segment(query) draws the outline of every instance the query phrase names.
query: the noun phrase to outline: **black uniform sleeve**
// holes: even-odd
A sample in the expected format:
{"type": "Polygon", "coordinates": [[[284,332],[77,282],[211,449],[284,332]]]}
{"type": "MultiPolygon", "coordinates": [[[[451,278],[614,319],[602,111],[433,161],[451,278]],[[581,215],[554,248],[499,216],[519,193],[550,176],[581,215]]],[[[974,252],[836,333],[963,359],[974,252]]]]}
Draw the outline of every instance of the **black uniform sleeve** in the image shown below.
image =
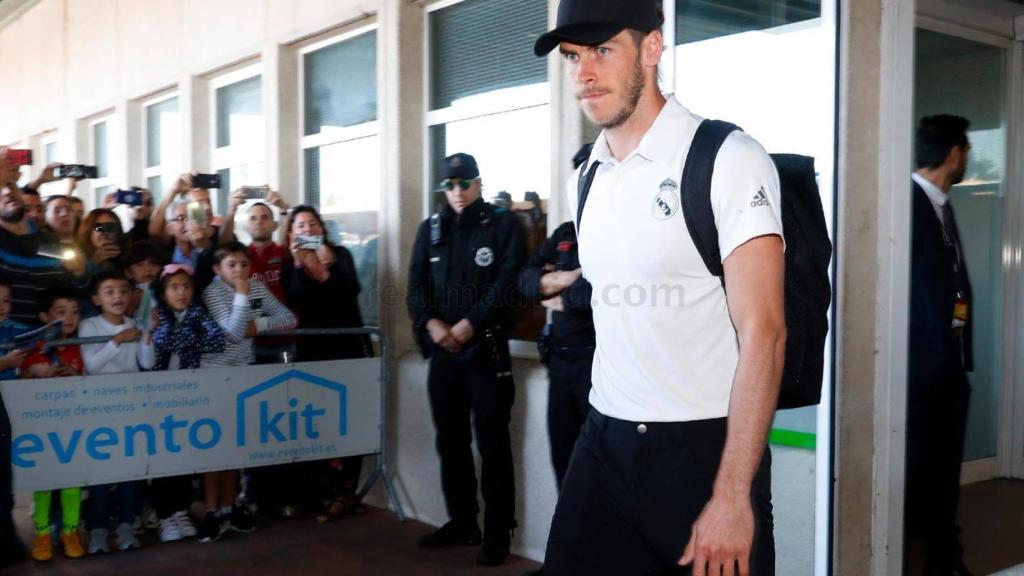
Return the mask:
{"type": "Polygon", "coordinates": [[[515,297],[518,293],[517,282],[520,270],[526,259],[526,247],[523,229],[517,218],[508,212],[496,213],[496,234],[499,262],[498,274],[493,283],[482,291],[479,302],[465,317],[476,331],[496,324],[501,317],[502,309],[511,308],[515,297]]]}
{"type": "Polygon", "coordinates": [[[438,317],[431,298],[429,233],[428,222],[424,222],[419,227],[414,245],[410,262],[407,296],[407,307],[412,320],[414,331],[423,330],[429,320],[438,317]]]}
{"type": "Polygon", "coordinates": [[[592,286],[587,280],[581,277],[562,292],[562,300],[563,306],[566,311],[582,311],[591,309],[592,293],[592,286]]]}
{"type": "Polygon", "coordinates": [[[546,272],[543,267],[548,264],[555,264],[557,260],[557,246],[559,241],[556,234],[545,240],[536,253],[530,256],[519,276],[519,288],[521,293],[526,299],[528,303],[536,303],[544,299],[541,292],[540,279],[546,272]]]}

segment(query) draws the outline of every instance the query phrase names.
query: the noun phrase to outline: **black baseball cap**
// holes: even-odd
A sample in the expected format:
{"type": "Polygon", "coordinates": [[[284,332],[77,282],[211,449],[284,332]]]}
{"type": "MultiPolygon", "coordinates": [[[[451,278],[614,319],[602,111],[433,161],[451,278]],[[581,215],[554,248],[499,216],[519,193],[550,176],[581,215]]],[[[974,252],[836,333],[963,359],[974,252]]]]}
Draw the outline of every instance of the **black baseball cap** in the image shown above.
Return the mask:
{"type": "Polygon", "coordinates": [[[456,178],[463,179],[474,179],[479,177],[479,171],[477,163],[474,157],[468,154],[462,153],[457,153],[445,158],[442,177],[445,180],[456,178]]]}
{"type": "Polygon", "coordinates": [[[655,0],[561,0],[558,11],[556,28],[542,35],[535,43],[534,51],[537,56],[546,55],[564,41],[580,45],[593,46],[605,42],[626,29],[630,29],[649,32],[661,26],[663,18],[659,12],[659,3],[655,0]]]}

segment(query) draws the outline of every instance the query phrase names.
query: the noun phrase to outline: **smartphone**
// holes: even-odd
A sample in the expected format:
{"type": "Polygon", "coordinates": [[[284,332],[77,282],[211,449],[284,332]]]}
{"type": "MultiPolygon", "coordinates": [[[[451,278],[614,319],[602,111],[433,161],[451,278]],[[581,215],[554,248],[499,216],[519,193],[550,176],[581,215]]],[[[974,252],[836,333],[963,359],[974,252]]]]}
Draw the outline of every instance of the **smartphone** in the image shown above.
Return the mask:
{"type": "Polygon", "coordinates": [[[192,185],[194,188],[209,189],[221,189],[221,178],[219,174],[203,174],[201,173],[192,175],[192,185]]]}
{"type": "Polygon", "coordinates": [[[266,198],[270,191],[269,186],[266,185],[262,186],[244,186],[240,189],[244,192],[246,199],[251,200],[262,200],[266,198]]]}
{"type": "Polygon", "coordinates": [[[299,249],[312,250],[318,250],[323,244],[322,237],[309,235],[295,235],[295,241],[299,249]]]}
{"type": "Polygon", "coordinates": [[[115,194],[115,202],[118,204],[122,204],[134,207],[142,206],[144,198],[142,192],[136,189],[130,189],[128,190],[118,190],[115,194]]]}
{"type": "Polygon", "coordinates": [[[76,164],[69,164],[55,168],[53,172],[54,177],[60,179],[64,178],[87,179],[93,179],[98,178],[98,168],[95,166],[76,164]]]}
{"type": "Polygon", "coordinates": [[[207,224],[207,218],[206,205],[201,202],[190,202],[187,206],[187,212],[189,221],[196,223],[201,228],[206,228],[207,224]]]}
{"type": "Polygon", "coordinates": [[[33,165],[33,157],[32,150],[26,149],[7,149],[7,159],[13,166],[17,167],[29,165],[33,165]]]}

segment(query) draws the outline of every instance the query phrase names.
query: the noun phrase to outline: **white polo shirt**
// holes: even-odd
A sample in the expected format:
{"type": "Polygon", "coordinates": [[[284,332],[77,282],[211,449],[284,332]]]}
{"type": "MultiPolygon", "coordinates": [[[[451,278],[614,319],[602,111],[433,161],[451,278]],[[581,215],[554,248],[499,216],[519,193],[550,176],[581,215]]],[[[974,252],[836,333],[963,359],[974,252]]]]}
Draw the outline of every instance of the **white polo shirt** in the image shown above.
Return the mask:
{"type": "MultiPolygon", "coordinates": [[[[620,163],[611,156],[603,132],[596,142],[588,165],[600,161],[578,230],[579,256],[584,276],[592,285],[596,344],[590,402],[600,413],[619,419],[640,422],[672,422],[726,417],[739,354],[737,336],[729,315],[725,293],[718,278],[709,273],[691,239],[681,211],[679,184],[690,144],[701,120],[671,97],[637,148],[620,163]]],[[[779,182],[775,166],[761,145],[741,131],[730,135],[717,156],[711,194],[723,260],[746,241],[762,235],[783,235],[779,182]]],[[[568,204],[576,215],[578,171],[567,183],[568,204]]]]}

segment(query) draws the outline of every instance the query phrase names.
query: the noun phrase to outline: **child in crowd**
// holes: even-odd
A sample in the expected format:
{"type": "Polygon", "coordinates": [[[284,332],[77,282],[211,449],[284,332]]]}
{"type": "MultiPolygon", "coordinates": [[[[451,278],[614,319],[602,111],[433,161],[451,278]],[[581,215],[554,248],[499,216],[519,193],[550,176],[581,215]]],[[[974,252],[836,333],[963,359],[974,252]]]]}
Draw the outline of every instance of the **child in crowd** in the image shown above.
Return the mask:
{"type": "MultiPolygon", "coordinates": [[[[12,472],[11,465],[11,428],[6,409],[0,395],[0,567],[5,566],[14,554],[23,550],[23,546],[15,533],[11,514],[13,506],[12,472]]],[[[6,278],[0,278],[0,344],[12,345],[19,334],[28,331],[27,327],[9,318],[12,307],[12,285],[6,278]]],[[[17,368],[27,356],[27,351],[16,349],[0,349],[0,381],[16,378],[17,368]]]]}
{"type": "MultiPolygon", "coordinates": [[[[171,264],[164,267],[156,286],[156,292],[159,303],[159,322],[152,335],[156,357],[154,370],[179,370],[200,368],[204,354],[223,352],[225,348],[225,337],[220,327],[205,309],[193,301],[194,293],[193,271],[190,266],[183,264],[171,264]]],[[[187,476],[155,479],[152,485],[152,499],[160,524],[159,536],[162,542],[174,541],[195,536],[197,532],[188,514],[188,508],[192,499],[191,477],[187,476]]]]}
{"type": "MultiPolygon", "coordinates": [[[[215,278],[202,294],[207,308],[226,335],[226,346],[224,352],[203,356],[202,367],[250,365],[254,362],[253,337],[262,332],[292,329],[296,324],[295,316],[269,292],[263,283],[251,279],[250,261],[246,247],[237,241],[224,243],[215,253],[214,266],[215,278]]],[[[203,481],[207,512],[199,530],[200,542],[216,541],[228,528],[241,532],[252,532],[253,523],[244,510],[234,505],[238,489],[238,471],[224,471],[204,474],[203,481]]]]}
{"type": "MultiPolygon", "coordinates": [[[[142,241],[132,244],[125,262],[126,266],[125,272],[133,286],[131,302],[128,315],[136,315],[140,303],[143,299],[143,295],[146,290],[151,290],[153,283],[158,279],[163,265],[166,259],[159,249],[149,242],[142,241]]],[[[155,299],[152,306],[156,307],[155,299]]]]}
{"type": "MultiPolygon", "coordinates": [[[[79,345],[68,345],[45,351],[39,350],[31,354],[21,366],[21,376],[31,378],[46,378],[81,375],[85,371],[79,345]]],[[[43,293],[39,305],[39,318],[45,324],[56,321],[61,321],[61,337],[74,338],[81,319],[78,291],[69,285],[54,286],[43,293]]],[[[58,490],[62,519],[62,528],[59,539],[66,557],[71,559],[83,557],[85,553],[81,543],[78,530],[80,515],[82,489],[77,487],[58,490]]],[[[31,553],[32,558],[37,561],[49,561],[53,554],[53,544],[50,530],[51,516],[52,491],[38,491],[33,494],[34,506],[33,517],[35,532],[31,553]]]]}
{"type": "MultiPolygon", "coordinates": [[[[87,374],[115,374],[151,369],[155,361],[151,334],[142,332],[133,318],[127,315],[131,297],[131,289],[129,279],[119,272],[104,270],[97,274],[91,281],[91,302],[100,309],[100,315],[81,321],[80,337],[113,336],[113,340],[98,344],[82,344],[81,350],[87,374]]],[[[118,506],[116,536],[117,549],[124,550],[142,547],[133,532],[132,524],[137,511],[139,482],[122,482],[115,485],[90,487],[90,507],[88,521],[90,535],[88,553],[108,552],[108,520],[111,510],[110,493],[115,492],[118,506]]],[[[153,315],[151,325],[158,319],[153,315]]]]}

